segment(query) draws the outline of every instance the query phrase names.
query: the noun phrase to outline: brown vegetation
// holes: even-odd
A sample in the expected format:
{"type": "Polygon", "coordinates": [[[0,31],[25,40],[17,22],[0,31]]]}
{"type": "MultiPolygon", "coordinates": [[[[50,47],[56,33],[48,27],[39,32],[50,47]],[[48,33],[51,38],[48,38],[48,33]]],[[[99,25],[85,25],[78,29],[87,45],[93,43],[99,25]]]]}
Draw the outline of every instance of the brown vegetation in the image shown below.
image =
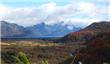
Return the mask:
{"type": "Polygon", "coordinates": [[[76,56],[78,57],[76,58],[78,62],[79,61],[80,61],[85,64],[99,64],[106,63],[110,63],[110,33],[107,33],[105,34],[100,37],[94,39],[94,40],[87,42],[87,47],[82,49],[78,52],[76,56]]]}
{"type": "Polygon", "coordinates": [[[3,44],[1,48],[1,50],[2,58],[1,58],[3,63],[1,64],[10,64],[14,63],[14,61],[12,57],[10,56],[15,55],[16,55],[20,52],[22,52],[26,53],[26,54],[29,59],[31,63],[32,64],[40,64],[42,63],[42,59],[46,59],[47,60],[49,64],[58,64],[62,62],[68,58],[70,57],[70,53],[74,51],[80,47],[80,45],[74,45],[74,48],[72,45],[68,45],[56,43],[48,43],[46,42],[45,44],[45,41],[38,41],[40,40],[36,41],[38,40],[33,41],[35,40],[29,41],[25,41],[27,40],[21,41],[11,40],[9,41],[4,41],[1,43],[3,44]],[[4,44],[3,42],[4,42],[6,43],[4,44]],[[7,45],[8,44],[10,45],[7,45]],[[10,60],[11,59],[13,60],[10,60]]]}

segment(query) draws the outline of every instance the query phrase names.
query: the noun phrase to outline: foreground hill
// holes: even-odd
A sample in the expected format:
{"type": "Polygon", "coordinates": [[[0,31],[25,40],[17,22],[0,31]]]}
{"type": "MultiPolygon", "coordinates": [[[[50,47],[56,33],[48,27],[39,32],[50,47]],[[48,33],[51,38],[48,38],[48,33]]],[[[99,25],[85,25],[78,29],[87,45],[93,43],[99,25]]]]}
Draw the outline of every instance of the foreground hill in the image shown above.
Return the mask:
{"type": "Polygon", "coordinates": [[[85,43],[86,46],[82,48],[79,49],[75,52],[74,53],[73,57],[68,58],[67,60],[62,63],[62,64],[66,64],[64,63],[69,64],[79,64],[80,61],[82,64],[109,64],[110,62],[110,33],[103,33],[105,34],[101,34],[100,37],[97,37],[92,40],[89,41],[85,43]]]}
{"type": "Polygon", "coordinates": [[[88,42],[87,43],[87,47],[82,49],[78,52],[76,56],[78,57],[76,59],[79,61],[81,61],[85,64],[99,64],[106,63],[110,63],[110,33],[105,33],[107,34],[104,34],[100,37],[94,39],[88,42]]]}
{"type": "Polygon", "coordinates": [[[104,33],[110,33],[110,22],[106,22],[102,21],[104,22],[97,22],[93,23],[87,27],[79,31],[75,32],[73,32],[63,37],[60,41],[63,42],[78,42],[76,41],[80,42],[78,41],[83,42],[88,41],[94,39],[94,38],[99,36],[104,33]]]}

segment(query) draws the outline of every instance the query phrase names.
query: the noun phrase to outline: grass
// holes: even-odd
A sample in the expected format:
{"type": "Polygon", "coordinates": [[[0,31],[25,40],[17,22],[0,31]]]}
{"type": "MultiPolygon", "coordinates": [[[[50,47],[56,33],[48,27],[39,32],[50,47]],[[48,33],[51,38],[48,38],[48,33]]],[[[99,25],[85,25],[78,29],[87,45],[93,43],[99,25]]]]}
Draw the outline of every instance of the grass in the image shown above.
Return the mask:
{"type": "MultiPolygon", "coordinates": [[[[74,52],[74,51],[80,47],[80,45],[76,45],[72,46],[74,45],[69,45],[50,42],[43,41],[39,42],[41,41],[2,41],[2,46],[1,49],[2,55],[3,57],[5,53],[7,56],[7,52],[11,52],[16,55],[20,52],[23,51],[27,56],[28,57],[31,64],[41,64],[45,62],[47,64],[48,61],[48,64],[57,64],[61,63],[66,60],[66,59],[70,57],[70,53],[74,52]],[[43,59],[46,59],[44,62],[43,59]],[[6,43],[4,44],[3,46],[3,43],[6,43]],[[5,45],[6,44],[8,44],[9,45],[5,45]]],[[[11,63],[7,62],[7,60],[11,61],[10,60],[5,58],[5,60],[2,56],[2,62],[3,62],[2,64],[8,63],[6,64],[11,64],[14,62],[9,62],[11,63]]]]}

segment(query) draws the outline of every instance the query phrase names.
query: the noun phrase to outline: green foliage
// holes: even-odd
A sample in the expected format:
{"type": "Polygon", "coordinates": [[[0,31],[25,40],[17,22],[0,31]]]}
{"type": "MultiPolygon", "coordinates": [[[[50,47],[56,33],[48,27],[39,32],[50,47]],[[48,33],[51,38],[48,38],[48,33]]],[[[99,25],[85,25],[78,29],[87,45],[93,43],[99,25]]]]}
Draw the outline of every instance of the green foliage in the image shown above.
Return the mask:
{"type": "Polygon", "coordinates": [[[43,59],[42,62],[42,64],[48,64],[48,61],[45,59],[43,59]]]}
{"type": "Polygon", "coordinates": [[[27,57],[26,58],[26,54],[22,52],[19,53],[21,61],[25,64],[30,64],[30,63],[27,57]]]}
{"type": "Polygon", "coordinates": [[[30,63],[27,57],[26,58],[26,54],[22,52],[19,52],[19,56],[17,58],[16,56],[14,57],[16,60],[18,64],[30,64],[30,63]]]}
{"type": "Polygon", "coordinates": [[[16,60],[18,63],[19,64],[24,64],[18,57],[14,56],[13,56],[16,60]]]}

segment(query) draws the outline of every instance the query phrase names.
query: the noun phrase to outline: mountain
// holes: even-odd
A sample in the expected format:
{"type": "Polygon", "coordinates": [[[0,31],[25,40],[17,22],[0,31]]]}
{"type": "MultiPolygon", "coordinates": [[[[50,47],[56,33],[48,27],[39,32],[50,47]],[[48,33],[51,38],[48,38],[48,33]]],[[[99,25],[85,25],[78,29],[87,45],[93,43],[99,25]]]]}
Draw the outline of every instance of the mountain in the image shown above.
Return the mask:
{"type": "Polygon", "coordinates": [[[9,23],[4,21],[1,21],[1,27],[0,25],[1,31],[1,37],[5,37],[3,38],[8,37],[15,37],[22,36],[26,35],[27,32],[26,32],[24,27],[18,25],[13,23],[9,23]]]}
{"type": "Polygon", "coordinates": [[[97,37],[106,32],[107,34],[107,32],[110,33],[110,22],[104,21],[100,22],[97,22],[93,23],[85,28],[80,30],[80,31],[69,33],[71,34],[68,34],[59,40],[61,42],[71,42],[69,43],[74,42],[83,42],[88,41],[95,38],[96,37],[97,37]]]}
{"type": "Polygon", "coordinates": [[[13,23],[9,23],[5,21],[1,21],[1,36],[4,37],[16,37],[25,38],[29,38],[44,37],[56,37],[63,36],[71,32],[77,31],[81,29],[78,27],[72,26],[71,25],[72,29],[67,28],[70,26],[68,25],[64,25],[61,23],[52,25],[48,25],[44,23],[37,24],[32,26],[26,27],[21,26],[13,23]]]}
{"type": "Polygon", "coordinates": [[[71,32],[80,30],[81,29],[73,26],[71,27],[74,29],[70,29],[69,30],[68,25],[62,25],[62,23],[52,25],[48,25],[44,23],[40,23],[42,24],[37,24],[33,26],[27,27],[27,30],[30,30],[32,33],[28,36],[33,36],[34,35],[43,37],[42,36],[46,37],[44,36],[53,36],[54,37],[63,36],[71,32]]]}

